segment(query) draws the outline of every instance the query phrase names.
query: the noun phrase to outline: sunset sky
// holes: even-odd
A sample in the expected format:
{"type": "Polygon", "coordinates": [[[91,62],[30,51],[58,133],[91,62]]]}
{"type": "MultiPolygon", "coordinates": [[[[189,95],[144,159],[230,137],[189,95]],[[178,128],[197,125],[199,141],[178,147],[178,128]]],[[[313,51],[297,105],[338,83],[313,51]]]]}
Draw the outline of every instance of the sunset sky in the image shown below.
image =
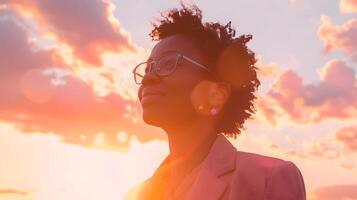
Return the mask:
{"type": "MultiPolygon", "coordinates": [[[[166,134],[158,128],[147,125],[141,120],[141,109],[131,71],[136,64],[145,60],[154,44],[148,35],[152,27],[150,23],[160,18],[160,12],[180,6],[178,0],[88,0],[84,1],[74,0],[0,0],[0,200],[118,200],[132,187],[151,175],[168,153],[166,134]]],[[[257,114],[245,124],[246,128],[236,140],[230,139],[238,150],[257,153],[293,161],[303,174],[308,195],[310,200],[357,200],[357,0],[228,0],[212,1],[196,0],[184,2],[195,3],[203,12],[204,21],[227,23],[231,21],[238,34],[253,34],[253,39],[248,45],[258,56],[259,77],[262,83],[256,103],[257,114]]]]}

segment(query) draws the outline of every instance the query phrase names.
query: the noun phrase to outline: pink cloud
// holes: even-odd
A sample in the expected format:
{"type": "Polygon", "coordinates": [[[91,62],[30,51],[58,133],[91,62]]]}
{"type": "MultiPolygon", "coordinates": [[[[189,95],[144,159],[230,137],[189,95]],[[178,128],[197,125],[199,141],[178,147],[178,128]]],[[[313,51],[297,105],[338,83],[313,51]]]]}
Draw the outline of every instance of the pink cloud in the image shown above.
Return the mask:
{"type": "Polygon", "coordinates": [[[324,51],[328,53],[329,52],[337,50],[343,50],[346,55],[350,55],[353,59],[357,58],[357,19],[352,19],[346,22],[340,26],[334,26],[331,22],[331,18],[325,15],[321,16],[322,25],[319,27],[318,34],[324,44],[324,51]]]}
{"type": "Polygon", "coordinates": [[[357,11],[357,0],[340,0],[340,11],[343,13],[356,13],[357,11]]]}
{"type": "Polygon", "coordinates": [[[80,134],[86,135],[90,139],[96,134],[101,132],[112,141],[116,141],[116,134],[120,131],[124,131],[128,133],[138,135],[139,139],[146,140],[159,137],[158,130],[145,124],[139,120],[139,122],[134,121],[131,116],[139,113],[139,103],[135,101],[126,100],[119,95],[112,93],[103,97],[98,96],[94,91],[92,87],[84,82],[73,74],[65,71],[65,67],[52,67],[58,65],[54,50],[43,50],[29,41],[26,30],[20,25],[22,21],[10,12],[3,12],[0,24],[0,120],[10,122],[16,124],[23,132],[33,132],[54,133],[63,136],[66,141],[78,143],[86,143],[91,141],[81,141],[80,134]]]}
{"type": "Polygon", "coordinates": [[[129,116],[131,111],[137,116],[139,113],[139,104],[130,100],[126,100],[117,94],[110,94],[103,97],[97,96],[90,86],[75,76],[67,76],[62,79],[60,85],[52,85],[53,76],[45,75],[42,70],[29,70],[33,78],[31,82],[24,82],[27,88],[23,88],[20,80],[18,93],[22,94],[22,96],[14,96],[7,94],[1,94],[7,96],[1,98],[6,101],[0,105],[0,120],[7,121],[16,124],[21,131],[31,133],[31,132],[54,133],[63,136],[65,141],[75,143],[92,144],[94,138],[97,133],[104,133],[107,142],[116,144],[117,140],[116,138],[119,131],[124,131],[131,135],[136,135],[141,140],[147,140],[155,138],[163,138],[155,128],[150,127],[140,121],[135,121],[129,116]],[[27,93],[38,93],[43,94],[42,90],[36,91],[38,86],[43,87],[42,84],[51,90],[50,95],[43,101],[37,101],[29,97],[24,91],[29,87],[31,91],[27,93]],[[81,135],[85,136],[86,140],[81,140],[81,135]]]}
{"type": "Polygon", "coordinates": [[[270,151],[276,153],[283,154],[285,156],[290,158],[295,157],[300,159],[304,159],[309,158],[309,155],[307,154],[302,153],[304,152],[299,152],[299,151],[292,148],[283,148],[277,144],[271,143],[269,146],[270,151]]]}
{"type": "Polygon", "coordinates": [[[356,200],[357,198],[357,185],[335,185],[333,186],[321,187],[312,192],[311,192],[310,196],[312,196],[308,199],[315,200],[348,200],[356,200]]]}
{"type": "Polygon", "coordinates": [[[13,1],[5,1],[14,8],[18,13],[31,16],[38,24],[41,30],[54,36],[58,41],[66,44],[72,49],[75,56],[89,64],[96,66],[100,66],[102,62],[100,55],[105,52],[135,51],[135,47],[130,41],[129,36],[121,27],[119,23],[112,14],[114,7],[109,1],[93,0],[87,0],[86,2],[69,0],[57,1],[46,1],[36,0],[32,1],[22,0],[17,0],[13,1]]]}
{"type": "Polygon", "coordinates": [[[267,119],[271,122],[275,122],[279,116],[286,115],[292,120],[299,123],[315,123],[328,118],[336,118],[343,119],[353,117],[357,115],[356,105],[357,99],[357,95],[356,76],[354,70],[344,62],[339,60],[332,60],[325,65],[320,71],[320,82],[309,84],[305,84],[303,78],[294,71],[290,70],[285,71],[278,76],[271,88],[268,92],[266,96],[262,96],[260,108],[267,119]]]}
{"type": "MultiPolygon", "coordinates": [[[[17,89],[18,79],[29,69],[36,69],[53,66],[54,64],[52,59],[55,55],[55,52],[51,50],[36,50],[36,48],[33,44],[29,42],[25,31],[20,24],[21,24],[21,20],[20,22],[13,13],[5,11],[0,11],[0,15],[6,17],[0,21],[0,77],[0,91],[2,91],[2,94],[11,94],[11,96],[18,99],[21,95],[17,89]]],[[[0,98],[0,102],[3,103],[6,101],[4,98],[0,98]]],[[[10,102],[14,99],[9,99],[10,102]]]]}
{"type": "Polygon", "coordinates": [[[348,126],[340,129],[336,132],[335,136],[337,140],[338,141],[345,145],[346,147],[352,151],[357,152],[357,126],[348,126]]]}
{"type": "Polygon", "coordinates": [[[341,153],[340,153],[338,148],[336,148],[335,141],[333,140],[329,140],[325,139],[321,140],[313,139],[313,140],[306,142],[303,143],[303,148],[300,150],[296,148],[291,147],[285,148],[273,143],[269,146],[270,150],[278,153],[288,157],[294,157],[302,159],[311,159],[316,160],[316,158],[324,159],[328,159],[332,160],[337,159],[341,157],[341,153]]]}
{"type": "Polygon", "coordinates": [[[333,159],[339,158],[341,156],[340,153],[336,147],[335,148],[333,144],[334,143],[323,140],[313,140],[311,141],[305,145],[304,154],[309,156],[322,158],[333,159]]]}

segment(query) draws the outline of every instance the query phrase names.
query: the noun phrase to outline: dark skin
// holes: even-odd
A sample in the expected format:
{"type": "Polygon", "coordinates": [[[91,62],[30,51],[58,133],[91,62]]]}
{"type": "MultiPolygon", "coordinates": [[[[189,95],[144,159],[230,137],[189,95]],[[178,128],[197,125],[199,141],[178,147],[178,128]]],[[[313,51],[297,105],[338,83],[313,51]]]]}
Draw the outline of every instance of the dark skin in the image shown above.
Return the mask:
{"type": "MultiPolygon", "coordinates": [[[[168,136],[170,152],[169,157],[169,162],[173,164],[169,171],[171,175],[170,179],[174,189],[179,184],[186,175],[206,157],[217,135],[215,130],[217,118],[209,114],[212,107],[221,108],[229,97],[230,92],[230,88],[227,84],[210,81],[208,81],[208,73],[187,60],[181,59],[178,64],[176,71],[169,76],[161,77],[152,72],[147,73],[144,78],[138,92],[139,99],[143,108],[143,119],[148,124],[162,128],[168,136]],[[150,95],[145,96],[145,91],[159,91],[160,94],[150,96],[150,95]],[[193,101],[193,93],[199,96],[199,100],[193,101]]],[[[206,64],[200,51],[188,37],[181,35],[174,35],[163,39],[155,45],[151,53],[149,60],[156,60],[164,55],[169,51],[177,51],[201,64],[206,64]]]]}

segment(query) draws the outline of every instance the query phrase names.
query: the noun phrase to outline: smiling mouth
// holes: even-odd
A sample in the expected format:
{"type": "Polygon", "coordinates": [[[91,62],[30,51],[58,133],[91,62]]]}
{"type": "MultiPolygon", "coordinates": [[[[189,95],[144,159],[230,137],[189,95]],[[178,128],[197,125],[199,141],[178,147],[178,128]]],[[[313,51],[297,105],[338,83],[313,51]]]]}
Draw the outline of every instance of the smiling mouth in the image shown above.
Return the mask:
{"type": "Polygon", "coordinates": [[[142,98],[148,97],[159,96],[165,96],[162,94],[156,94],[150,93],[152,94],[144,94],[142,98]]]}
{"type": "Polygon", "coordinates": [[[143,107],[149,105],[153,104],[154,103],[164,96],[165,96],[164,94],[160,93],[146,93],[142,96],[141,103],[143,107]]]}
{"type": "Polygon", "coordinates": [[[143,93],[143,97],[148,96],[164,96],[164,93],[156,91],[144,91],[143,93]]]}

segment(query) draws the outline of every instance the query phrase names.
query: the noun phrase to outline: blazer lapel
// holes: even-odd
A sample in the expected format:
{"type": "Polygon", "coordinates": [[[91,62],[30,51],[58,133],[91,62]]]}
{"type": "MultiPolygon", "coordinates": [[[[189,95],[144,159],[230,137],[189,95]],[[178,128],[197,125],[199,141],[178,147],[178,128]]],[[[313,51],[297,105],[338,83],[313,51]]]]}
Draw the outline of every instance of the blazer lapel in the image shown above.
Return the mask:
{"type": "Polygon", "coordinates": [[[225,183],[218,178],[211,172],[205,168],[202,168],[199,175],[197,179],[189,193],[188,192],[187,200],[195,200],[199,199],[212,200],[216,200],[220,197],[227,187],[225,183]]]}
{"type": "Polygon", "coordinates": [[[228,141],[224,135],[219,134],[217,138],[212,146],[210,151],[205,160],[203,161],[201,170],[200,171],[195,182],[189,192],[186,200],[206,199],[207,200],[218,200],[225,190],[228,185],[220,179],[220,175],[221,176],[235,169],[236,157],[236,150],[234,146],[228,141]]]}

